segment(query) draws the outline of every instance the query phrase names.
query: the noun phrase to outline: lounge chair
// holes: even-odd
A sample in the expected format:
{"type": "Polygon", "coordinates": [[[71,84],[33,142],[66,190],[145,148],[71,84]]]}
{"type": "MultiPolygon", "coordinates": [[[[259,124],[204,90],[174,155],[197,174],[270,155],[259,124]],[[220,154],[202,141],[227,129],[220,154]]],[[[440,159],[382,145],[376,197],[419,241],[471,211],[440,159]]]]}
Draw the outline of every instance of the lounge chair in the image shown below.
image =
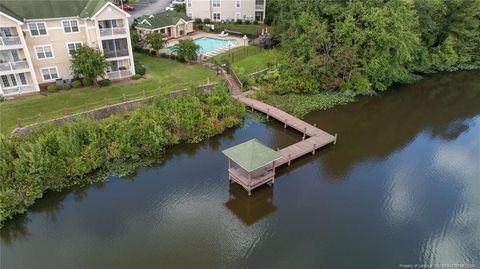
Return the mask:
{"type": "Polygon", "coordinates": [[[225,31],[223,31],[217,36],[221,37],[225,37],[228,36],[228,33],[225,33],[225,31]]]}

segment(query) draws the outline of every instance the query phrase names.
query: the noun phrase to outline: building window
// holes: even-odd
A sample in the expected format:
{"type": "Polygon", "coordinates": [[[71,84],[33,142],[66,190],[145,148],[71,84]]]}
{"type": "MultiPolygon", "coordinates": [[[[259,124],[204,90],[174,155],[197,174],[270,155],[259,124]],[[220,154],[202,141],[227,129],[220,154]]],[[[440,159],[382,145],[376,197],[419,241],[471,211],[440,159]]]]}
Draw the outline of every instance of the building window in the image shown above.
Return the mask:
{"type": "Polygon", "coordinates": [[[192,5],[192,0],[187,0],[187,7],[191,7],[192,5]]]}
{"type": "Polygon", "coordinates": [[[235,0],[235,4],[236,8],[240,8],[241,6],[241,0],[235,0]]]}
{"type": "Polygon", "coordinates": [[[76,20],[70,20],[66,21],[62,21],[64,32],[65,33],[77,33],[79,32],[78,21],[76,20]]]}
{"type": "Polygon", "coordinates": [[[71,54],[78,49],[82,47],[82,42],[74,42],[70,43],[67,43],[67,45],[68,53],[71,54]]]}
{"type": "Polygon", "coordinates": [[[30,31],[31,36],[40,36],[47,35],[46,24],[43,22],[37,22],[35,23],[30,23],[28,24],[30,31]]]}
{"type": "Polygon", "coordinates": [[[27,83],[26,77],[24,73],[19,73],[18,75],[20,79],[20,81],[22,85],[26,85],[27,83]]]}
{"type": "Polygon", "coordinates": [[[188,14],[187,14],[189,18],[193,18],[193,13],[192,12],[188,12],[188,14]]]}
{"type": "Polygon", "coordinates": [[[212,6],[215,7],[220,7],[220,0],[212,0],[212,6]]]}
{"type": "Polygon", "coordinates": [[[27,81],[24,73],[20,73],[16,75],[14,74],[6,75],[2,75],[1,78],[1,86],[5,88],[18,86],[19,85],[26,85],[27,83],[27,81]]]}
{"type": "Polygon", "coordinates": [[[45,68],[41,69],[42,76],[44,81],[55,79],[59,78],[57,67],[48,67],[50,68],[45,68]]]}
{"type": "Polygon", "coordinates": [[[237,12],[236,14],[236,18],[237,22],[238,20],[242,20],[242,18],[241,13],[237,12]]]}
{"type": "Polygon", "coordinates": [[[41,46],[35,47],[35,51],[38,59],[40,59],[53,58],[53,54],[52,49],[50,45],[46,46],[41,46]]]}
{"type": "Polygon", "coordinates": [[[213,12],[213,20],[220,20],[221,18],[220,13],[219,12],[215,12],[214,14],[213,12]]]}

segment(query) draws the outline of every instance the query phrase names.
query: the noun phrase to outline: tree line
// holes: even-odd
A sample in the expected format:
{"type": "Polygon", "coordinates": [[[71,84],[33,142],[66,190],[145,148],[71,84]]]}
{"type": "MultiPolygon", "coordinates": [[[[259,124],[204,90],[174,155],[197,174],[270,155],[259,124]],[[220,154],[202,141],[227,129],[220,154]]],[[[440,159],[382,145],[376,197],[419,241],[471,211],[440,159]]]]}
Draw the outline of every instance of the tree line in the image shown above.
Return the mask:
{"type": "Polygon", "coordinates": [[[275,14],[268,18],[281,36],[284,54],[275,69],[278,76],[272,80],[271,90],[281,94],[292,92],[301,93],[314,93],[320,90],[339,91],[347,91],[355,93],[367,93],[372,90],[384,90],[394,83],[408,82],[418,79],[418,75],[427,72],[449,71],[480,68],[480,0],[352,0],[346,1],[318,0],[314,1],[294,0],[268,0],[267,14],[275,14]]]}

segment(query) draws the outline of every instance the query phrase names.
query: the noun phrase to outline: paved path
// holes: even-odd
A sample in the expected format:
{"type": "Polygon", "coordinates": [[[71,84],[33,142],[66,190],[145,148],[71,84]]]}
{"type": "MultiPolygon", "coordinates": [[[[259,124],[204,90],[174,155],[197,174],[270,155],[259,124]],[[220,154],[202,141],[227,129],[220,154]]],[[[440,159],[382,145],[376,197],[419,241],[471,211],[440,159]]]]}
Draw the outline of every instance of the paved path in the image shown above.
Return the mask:
{"type": "Polygon", "coordinates": [[[143,15],[149,15],[158,13],[163,12],[165,12],[165,8],[173,1],[169,0],[150,0],[148,4],[134,4],[135,10],[128,12],[131,16],[129,19],[130,26],[133,22],[134,18],[139,17],[143,15]]]}

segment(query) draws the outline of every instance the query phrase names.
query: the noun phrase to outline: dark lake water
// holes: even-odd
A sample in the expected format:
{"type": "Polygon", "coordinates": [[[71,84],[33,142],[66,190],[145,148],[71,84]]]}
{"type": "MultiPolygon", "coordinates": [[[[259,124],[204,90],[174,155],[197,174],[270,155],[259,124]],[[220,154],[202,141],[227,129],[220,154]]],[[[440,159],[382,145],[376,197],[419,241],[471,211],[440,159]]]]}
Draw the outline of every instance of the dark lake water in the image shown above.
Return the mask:
{"type": "Polygon", "coordinates": [[[243,126],[199,144],[177,146],[170,150],[165,163],[139,169],[136,174],[126,177],[111,177],[107,182],[80,189],[48,194],[26,213],[8,222],[1,232],[1,268],[277,268],[404,268],[409,265],[440,264],[464,264],[467,268],[480,267],[480,71],[432,75],[413,85],[399,86],[379,96],[362,98],[359,102],[327,111],[312,113],[305,120],[331,133],[338,133],[338,143],[280,169],[274,187],[266,186],[254,191],[250,198],[241,187],[227,182],[227,161],[220,151],[255,137],[273,148],[284,147],[301,139],[301,135],[276,122],[262,123],[248,117],[243,126]]]}

